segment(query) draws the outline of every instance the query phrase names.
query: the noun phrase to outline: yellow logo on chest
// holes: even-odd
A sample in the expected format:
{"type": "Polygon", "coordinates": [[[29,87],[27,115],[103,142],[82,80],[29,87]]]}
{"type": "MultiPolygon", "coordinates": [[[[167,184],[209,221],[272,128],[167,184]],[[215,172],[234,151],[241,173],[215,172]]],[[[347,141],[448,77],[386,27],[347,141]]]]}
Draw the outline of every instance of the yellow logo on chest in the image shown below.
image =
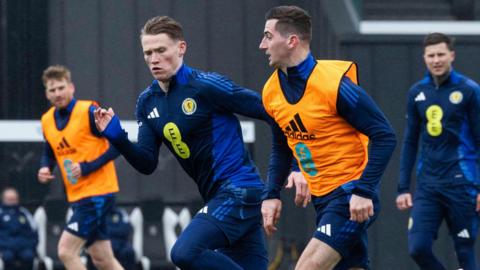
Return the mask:
{"type": "Polygon", "coordinates": [[[186,143],[183,142],[182,139],[181,133],[178,127],[175,123],[171,122],[169,122],[164,126],[163,133],[165,138],[171,143],[172,147],[177,155],[182,158],[186,159],[190,157],[190,152],[189,148],[186,143]]]}

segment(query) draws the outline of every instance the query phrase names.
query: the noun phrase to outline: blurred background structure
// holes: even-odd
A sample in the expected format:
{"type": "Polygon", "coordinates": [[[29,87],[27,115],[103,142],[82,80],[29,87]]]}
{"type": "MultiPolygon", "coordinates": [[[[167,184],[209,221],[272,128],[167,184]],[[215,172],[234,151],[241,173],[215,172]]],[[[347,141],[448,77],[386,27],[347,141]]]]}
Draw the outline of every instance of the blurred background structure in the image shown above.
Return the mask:
{"type": "MultiPolygon", "coordinates": [[[[410,85],[424,76],[422,40],[426,33],[440,31],[456,37],[456,60],[453,67],[480,82],[480,20],[480,2],[476,0],[206,0],[47,0],[0,0],[0,121],[13,120],[37,120],[48,107],[40,77],[44,68],[51,64],[64,64],[72,70],[77,99],[95,99],[103,106],[112,107],[122,120],[134,120],[134,112],[137,95],[153,80],[144,63],[139,38],[139,31],[148,18],[158,15],[169,15],[183,24],[188,47],[186,63],[199,69],[215,71],[226,75],[239,84],[260,91],[272,70],[268,66],[266,57],[258,48],[263,32],[265,11],[274,6],[294,4],[308,10],[313,20],[313,55],[320,59],[349,59],[358,63],[361,84],[377,102],[393,125],[400,143],[403,136],[406,95],[410,85]]],[[[117,202],[131,211],[137,207],[143,210],[145,239],[142,248],[145,255],[159,261],[167,260],[162,218],[166,209],[172,210],[179,223],[171,228],[178,233],[182,226],[182,210],[187,208],[192,216],[203,205],[194,184],[178,165],[170,153],[162,149],[157,170],[153,175],[145,176],[138,173],[121,157],[116,160],[121,189],[117,202]]],[[[382,213],[369,232],[372,269],[387,269],[394,270],[417,269],[407,252],[407,213],[400,212],[395,208],[396,185],[398,181],[400,146],[396,151],[382,180],[381,191],[382,213]]],[[[41,149],[41,142],[6,141],[6,129],[0,131],[0,189],[8,185],[15,186],[31,210],[44,205],[47,214],[55,209],[63,209],[64,193],[60,179],[47,186],[39,184],[36,179],[41,149]]],[[[292,194],[287,192],[284,197],[284,209],[280,231],[269,243],[273,269],[290,269],[297,256],[313,233],[313,209],[298,209],[294,207],[292,194]]],[[[248,145],[264,179],[270,151],[269,128],[263,123],[255,121],[255,141],[248,145]]],[[[434,249],[450,270],[456,267],[452,245],[443,227],[434,249]]],[[[56,227],[47,225],[47,251],[53,252],[57,239],[53,236],[56,227]]],[[[63,216],[55,218],[60,225],[63,216]]]]}

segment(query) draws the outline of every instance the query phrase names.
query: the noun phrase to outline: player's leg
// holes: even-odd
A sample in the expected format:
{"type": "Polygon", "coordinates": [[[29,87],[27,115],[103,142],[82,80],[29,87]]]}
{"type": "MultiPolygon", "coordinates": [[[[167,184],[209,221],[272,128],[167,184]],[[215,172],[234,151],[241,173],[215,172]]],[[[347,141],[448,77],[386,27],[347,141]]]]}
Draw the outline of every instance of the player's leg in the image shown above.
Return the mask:
{"type": "Polygon", "coordinates": [[[90,211],[86,214],[92,222],[87,226],[89,227],[88,240],[86,244],[87,250],[92,259],[92,261],[96,268],[100,270],[114,270],[123,269],[118,260],[114,257],[112,248],[108,233],[107,222],[108,213],[114,208],[115,202],[115,197],[112,195],[105,195],[103,196],[97,196],[90,198],[90,211]]]}
{"type": "Polygon", "coordinates": [[[475,253],[475,243],[474,239],[465,239],[457,236],[453,236],[454,240],[454,244],[457,257],[460,267],[464,270],[476,270],[477,268],[476,258],[475,253]]]}
{"type": "Polygon", "coordinates": [[[341,270],[345,269],[352,270],[364,270],[369,269],[368,244],[368,238],[367,231],[361,235],[360,239],[355,246],[351,247],[348,257],[342,258],[342,260],[335,266],[334,270],[341,270]]]}
{"type": "Polygon", "coordinates": [[[18,258],[21,264],[21,269],[33,269],[33,264],[35,256],[35,252],[33,249],[29,248],[25,248],[20,251],[18,255],[18,258]]]}
{"type": "Polygon", "coordinates": [[[436,269],[441,270],[445,268],[433,253],[432,247],[434,239],[436,239],[438,230],[444,217],[445,210],[442,206],[437,192],[432,188],[419,187],[415,195],[411,215],[409,222],[408,242],[410,255],[421,269],[436,269]]]}
{"type": "MultiPolygon", "coordinates": [[[[171,251],[171,259],[176,265],[183,269],[207,269],[211,270],[220,269],[227,269],[232,270],[239,269],[243,269],[240,265],[222,252],[225,248],[229,248],[256,226],[258,229],[261,221],[261,195],[264,188],[241,188],[232,186],[229,182],[225,182],[219,190],[214,198],[210,200],[206,206],[195,216],[190,224],[180,236],[171,251]]],[[[261,256],[265,253],[265,247],[263,242],[257,241],[258,246],[257,249],[261,249],[261,256]]],[[[264,270],[257,267],[258,270],[264,270]]]]}
{"type": "MultiPolygon", "coordinates": [[[[346,242],[344,237],[332,237],[339,243],[337,244],[332,243],[332,241],[324,240],[324,242],[316,237],[312,238],[298,261],[296,269],[304,270],[309,269],[321,270],[332,269],[338,270],[369,269],[367,233],[366,230],[369,225],[365,225],[355,227],[357,228],[352,230],[357,231],[351,233],[346,242]]],[[[331,219],[327,217],[326,220],[331,219]]]]}
{"type": "Polygon", "coordinates": [[[297,264],[296,270],[350,269],[355,268],[364,269],[368,269],[367,229],[377,217],[379,210],[379,203],[376,197],[373,199],[375,215],[365,222],[361,223],[355,222],[350,220],[349,202],[351,195],[340,187],[327,196],[321,197],[313,197],[312,201],[316,209],[317,215],[317,229],[314,236],[305,249],[300,258],[297,264]]]}
{"type": "Polygon", "coordinates": [[[58,256],[64,265],[66,269],[73,270],[86,270],[85,266],[82,263],[80,259],[80,252],[86,241],[83,239],[67,230],[64,230],[60,238],[58,245],[58,256]]]}
{"type": "MultiPolygon", "coordinates": [[[[230,247],[225,249],[219,250],[220,251],[228,256],[238,264],[245,270],[266,270],[268,267],[268,254],[266,249],[264,236],[263,232],[263,228],[259,220],[254,223],[251,229],[249,230],[238,240],[230,247]]],[[[240,227],[244,224],[239,224],[240,227]]]]}
{"type": "Polygon", "coordinates": [[[197,214],[192,220],[185,230],[181,234],[171,251],[171,258],[173,263],[182,269],[203,270],[201,269],[218,270],[226,269],[233,270],[242,270],[240,266],[227,256],[214,250],[224,248],[230,245],[229,240],[213,218],[204,214],[197,214]]]}
{"type": "Polygon", "coordinates": [[[445,198],[445,204],[448,210],[447,219],[447,224],[453,239],[456,253],[460,267],[466,270],[473,270],[477,269],[475,250],[475,239],[478,231],[479,217],[478,213],[476,211],[476,201],[477,191],[474,186],[457,186],[442,190],[442,194],[445,198]]]}
{"type": "Polygon", "coordinates": [[[111,244],[109,240],[98,240],[91,244],[88,248],[88,252],[92,259],[93,263],[98,270],[119,270],[123,269],[123,268],[114,256],[112,251],[111,244]]]}
{"type": "Polygon", "coordinates": [[[4,248],[0,249],[0,257],[3,261],[4,267],[4,269],[12,269],[14,266],[15,258],[15,254],[13,250],[8,248],[4,248]]]}
{"type": "Polygon", "coordinates": [[[122,266],[126,269],[135,269],[135,254],[133,249],[130,245],[126,245],[120,250],[114,250],[114,255],[122,266]]]}
{"type": "Polygon", "coordinates": [[[335,265],[339,263],[341,259],[341,255],[334,249],[327,244],[315,238],[312,238],[302,253],[298,261],[295,270],[308,270],[306,269],[314,270],[327,270],[334,269],[335,265]]]}

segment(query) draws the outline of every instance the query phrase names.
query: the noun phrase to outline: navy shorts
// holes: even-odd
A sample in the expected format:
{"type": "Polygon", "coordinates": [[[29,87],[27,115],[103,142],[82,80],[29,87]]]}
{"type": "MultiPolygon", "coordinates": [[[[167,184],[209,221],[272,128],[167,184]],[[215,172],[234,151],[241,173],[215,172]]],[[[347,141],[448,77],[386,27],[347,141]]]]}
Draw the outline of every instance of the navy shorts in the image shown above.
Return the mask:
{"type": "Polygon", "coordinates": [[[73,215],[67,223],[65,230],[77,236],[86,240],[86,245],[87,247],[97,240],[108,240],[109,236],[107,226],[107,217],[109,212],[113,209],[115,202],[115,198],[114,194],[106,194],[108,195],[95,196],[82,199],[71,204],[73,215]]]}
{"type": "Polygon", "coordinates": [[[376,194],[372,200],[374,207],[374,216],[364,223],[355,222],[350,220],[349,202],[351,197],[351,191],[340,187],[326,195],[320,197],[312,196],[312,201],[317,214],[316,221],[317,229],[314,234],[314,237],[327,244],[339,253],[343,257],[334,269],[338,270],[343,269],[347,269],[355,267],[369,269],[367,229],[377,217],[380,210],[379,201],[376,194]]]}
{"type": "Polygon", "coordinates": [[[465,239],[475,239],[478,231],[479,215],[476,211],[476,201],[477,191],[475,187],[471,185],[461,185],[431,186],[419,185],[416,191],[413,202],[413,208],[411,214],[411,218],[409,221],[409,234],[418,232],[431,234],[435,240],[438,230],[443,220],[445,219],[450,233],[454,237],[459,237],[465,239]]]}

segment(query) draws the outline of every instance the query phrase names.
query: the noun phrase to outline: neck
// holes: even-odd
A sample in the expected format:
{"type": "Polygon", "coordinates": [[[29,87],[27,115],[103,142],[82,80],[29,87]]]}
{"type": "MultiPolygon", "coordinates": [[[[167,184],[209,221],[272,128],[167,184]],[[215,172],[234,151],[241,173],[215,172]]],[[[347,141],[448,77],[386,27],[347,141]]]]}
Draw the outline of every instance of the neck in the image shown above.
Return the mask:
{"type": "Polygon", "coordinates": [[[61,107],[56,107],[56,111],[57,110],[61,112],[62,112],[66,111],[72,102],[73,101],[73,97],[66,105],[67,106],[61,107]]]}
{"type": "Polygon", "coordinates": [[[170,83],[172,79],[178,72],[182,66],[183,64],[183,58],[182,60],[176,68],[172,76],[166,80],[165,81],[157,80],[162,91],[166,93],[168,93],[170,83]]]}
{"type": "Polygon", "coordinates": [[[435,85],[438,87],[447,80],[451,72],[451,69],[449,70],[445,73],[439,76],[432,76],[434,81],[435,85]]]}
{"type": "Polygon", "coordinates": [[[307,58],[310,52],[311,51],[307,48],[308,49],[303,48],[299,48],[295,51],[294,51],[286,63],[281,69],[283,72],[287,73],[287,68],[292,67],[298,66],[301,63],[307,58]]]}
{"type": "Polygon", "coordinates": [[[159,84],[161,90],[166,93],[168,92],[170,82],[171,78],[167,81],[163,81],[157,80],[159,84]]]}

